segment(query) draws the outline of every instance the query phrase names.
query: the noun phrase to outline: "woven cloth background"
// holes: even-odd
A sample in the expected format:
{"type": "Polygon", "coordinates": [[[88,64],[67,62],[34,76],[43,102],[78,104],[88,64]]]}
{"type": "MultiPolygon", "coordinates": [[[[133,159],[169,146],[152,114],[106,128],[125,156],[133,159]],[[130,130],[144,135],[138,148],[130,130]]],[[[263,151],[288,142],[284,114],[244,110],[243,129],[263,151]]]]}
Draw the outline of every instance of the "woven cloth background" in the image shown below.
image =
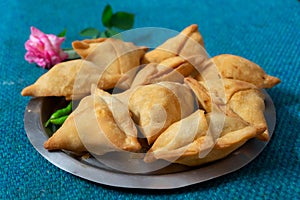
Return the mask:
{"type": "Polygon", "coordinates": [[[227,199],[300,199],[300,135],[300,83],[300,2],[296,0],[279,0],[273,1],[247,0],[243,1],[233,0],[224,1],[220,0],[203,1],[155,0],[126,1],[118,0],[108,1],[28,0],[0,1],[0,95],[0,199],[140,199],[227,199]],[[223,53],[229,53],[239,55],[254,61],[264,68],[266,72],[281,79],[282,83],[274,88],[267,90],[272,98],[277,109],[277,125],[271,141],[261,154],[250,164],[235,172],[216,179],[184,188],[170,191],[153,191],[121,189],[97,184],[77,177],[63,171],[46,161],[31,145],[24,130],[23,119],[24,110],[30,98],[21,96],[20,91],[26,86],[32,83],[42,74],[47,71],[27,63],[24,59],[24,42],[28,39],[30,31],[29,27],[33,25],[45,32],[57,34],[67,27],[67,39],[63,45],[70,48],[72,40],[83,39],[77,34],[82,29],[91,26],[102,28],[100,21],[101,13],[104,7],[109,2],[115,11],[128,11],[136,14],[135,27],[163,27],[179,31],[191,23],[197,23],[205,41],[208,52],[211,56],[223,53]]]}

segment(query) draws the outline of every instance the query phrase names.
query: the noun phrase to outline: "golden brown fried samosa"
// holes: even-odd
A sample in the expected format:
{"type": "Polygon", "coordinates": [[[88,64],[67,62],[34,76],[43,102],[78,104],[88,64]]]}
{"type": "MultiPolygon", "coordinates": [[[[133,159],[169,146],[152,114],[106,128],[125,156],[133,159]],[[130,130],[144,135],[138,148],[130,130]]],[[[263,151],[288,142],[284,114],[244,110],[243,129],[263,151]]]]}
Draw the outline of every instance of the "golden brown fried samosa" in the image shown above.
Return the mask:
{"type": "Polygon", "coordinates": [[[108,152],[115,151],[120,151],[124,150],[133,152],[138,151],[141,147],[137,139],[137,131],[128,111],[127,107],[118,100],[112,96],[107,94],[101,95],[104,93],[96,91],[99,89],[94,88],[93,94],[82,99],[78,106],[59,129],[45,142],[44,147],[49,150],[54,150],[63,149],[79,153],[85,151],[98,155],[102,155],[108,152]]]}
{"type": "MultiPolygon", "coordinates": [[[[265,128],[264,126],[260,125],[261,126],[248,126],[242,129],[231,132],[218,139],[217,140],[215,145],[211,151],[203,157],[199,157],[199,153],[187,156],[182,157],[175,161],[175,163],[178,163],[190,166],[197,166],[224,158],[247,142],[248,140],[257,136],[266,129],[265,128]]],[[[194,151],[198,149],[199,147],[203,142],[199,140],[201,142],[196,143],[192,146],[195,150],[194,151]]]]}
{"type": "Polygon", "coordinates": [[[202,37],[198,30],[198,25],[194,24],[187,27],[183,30],[176,36],[172,38],[169,39],[159,46],[153,50],[149,52],[146,53],[143,58],[142,63],[160,63],[164,60],[168,59],[168,58],[180,55],[186,58],[196,54],[195,49],[196,49],[198,54],[199,51],[204,53],[205,54],[203,38],[202,37]]]}
{"type": "Polygon", "coordinates": [[[141,86],[136,87],[130,96],[128,105],[130,110],[133,115],[133,120],[139,127],[143,135],[146,137],[149,144],[152,144],[155,140],[168,126],[177,121],[187,116],[193,112],[194,108],[194,99],[192,94],[189,88],[182,84],[173,82],[162,82],[154,84],[141,86]]]}
{"type": "Polygon", "coordinates": [[[97,84],[102,71],[96,65],[91,62],[84,60],[73,60],[71,61],[63,62],[58,64],[53,67],[46,73],[39,77],[35,83],[23,89],[21,94],[24,96],[33,96],[37,97],[54,96],[64,96],[68,100],[79,97],[85,96],[90,94],[90,89],[92,84],[97,84]],[[77,88],[74,88],[75,84],[77,88]]]}
{"type": "Polygon", "coordinates": [[[250,89],[257,89],[257,87],[253,84],[248,82],[232,79],[228,79],[224,78],[226,79],[222,79],[223,81],[225,92],[226,99],[226,103],[230,100],[233,95],[237,92],[250,89]]]}
{"type": "MultiPolygon", "coordinates": [[[[224,88],[225,95],[226,99],[225,104],[229,106],[229,107],[246,121],[255,125],[260,124],[267,126],[264,116],[264,111],[265,107],[264,100],[264,96],[258,88],[254,85],[250,83],[243,81],[224,78],[226,79],[222,79],[224,88]]],[[[211,87],[211,91],[208,90],[205,82],[198,81],[190,77],[185,78],[185,82],[192,90],[197,98],[200,108],[203,108],[209,114],[212,110],[212,105],[216,102],[212,102],[210,94],[218,92],[211,87]]],[[[262,134],[257,137],[262,140],[268,140],[269,138],[268,129],[262,134]]]]}
{"type": "Polygon", "coordinates": [[[99,79],[98,87],[102,89],[110,89],[116,86],[125,89],[129,88],[132,80],[140,64],[141,59],[147,50],[147,47],[141,47],[137,46],[130,42],[125,42],[121,40],[110,38],[108,38],[99,42],[92,40],[75,41],[72,43],[73,47],[77,52],[81,56],[86,60],[90,61],[97,65],[98,67],[103,68],[103,74],[101,75],[101,79],[99,79]]]}
{"type": "MultiPolygon", "coordinates": [[[[214,88],[213,84],[209,89],[205,81],[198,81],[191,77],[186,77],[184,80],[187,85],[191,88],[197,98],[200,107],[202,108],[208,113],[212,111],[212,100],[211,95],[213,92],[216,97],[220,97],[221,96],[219,88],[214,88]]],[[[257,88],[256,86],[250,83],[243,81],[231,79],[229,79],[223,78],[225,79],[221,79],[225,97],[224,102],[226,104],[232,96],[236,92],[253,88],[253,89],[257,88]]],[[[218,102],[213,102],[216,103],[218,102]]]]}
{"type": "Polygon", "coordinates": [[[214,140],[215,134],[207,134],[209,129],[211,118],[212,116],[209,114],[205,117],[202,110],[202,112],[199,110],[186,118],[173,124],[164,132],[156,140],[144,158],[145,162],[152,162],[158,159],[163,159],[168,161],[182,164],[190,166],[196,166],[223,158],[242,145],[249,139],[261,134],[265,130],[265,126],[263,125],[252,126],[234,113],[230,111],[223,116],[224,125],[222,130],[218,137],[214,140]],[[191,129],[196,127],[198,127],[196,131],[191,129]]]}
{"type": "MultiPolygon", "coordinates": [[[[250,90],[245,90],[237,92],[233,95],[228,103],[229,107],[246,121],[254,125],[261,124],[267,125],[264,114],[265,109],[264,96],[262,92],[260,90],[256,89],[248,89],[250,90]]],[[[261,134],[258,138],[264,141],[266,141],[269,139],[269,135],[268,130],[265,130],[263,134],[261,134]]]]}
{"type": "Polygon", "coordinates": [[[234,55],[227,54],[224,54],[213,57],[212,60],[218,69],[218,70],[223,78],[234,79],[236,79],[244,81],[251,83],[255,85],[259,88],[270,88],[274,86],[279,83],[280,83],[280,79],[276,77],[268,75],[260,66],[242,57],[234,55]]]}
{"type": "Polygon", "coordinates": [[[171,162],[175,160],[184,155],[185,156],[192,154],[197,152],[190,151],[189,147],[191,146],[193,142],[197,140],[202,136],[206,135],[208,129],[208,125],[203,110],[198,110],[183,119],[174,123],[167,128],[156,140],[149,151],[147,153],[144,159],[147,162],[152,162],[157,159],[163,159],[171,161],[171,162]]]}
{"type": "Polygon", "coordinates": [[[140,59],[144,55],[146,48],[138,47],[130,43],[124,42],[114,39],[106,39],[101,42],[89,42],[89,40],[82,42],[74,42],[75,46],[77,46],[77,51],[82,50],[85,60],[82,59],[64,62],[56,65],[38,79],[33,85],[29,86],[22,91],[22,96],[65,96],[67,100],[71,99],[81,97],[90,93],[91,84],[97,84],[98,87],[102,89],[109,89],[113,88],[117,85],[125,89],[129,87],[136,70],[140,63],[140,59]],[[132,69],[133,72],[129,71],[132,69]]]}
{"type": "Polygon", "coordinates": [[[143,67],[136,75],[132,83],[131,88],[133,88],[139,85],[143,85],[148,84],[160,82],[164,81],[183,82],[183,78],[190,75],[194,70],[194,68],[191,64],[181,57],[180,56],[176,56],[167,59],[158,64],[159,63],[150,63],[143,67]]]}
{"type": "Polygon", "coordinates": [[[198,105],[208,113],[212,111],[212,102],[209,91],[207,89],[204,85],[199,82],[191,77],[186,77],[184,80],[184,81],[192,90],[196,97],[198,101],[198,105]]]}
{"type": "Polygon", "coordinates": [[[99,44],[100,43],[104,42],[105,41],[109,38],[98,38],[94,39],[87,39],[80,41],[76,41],[72,42],[72,46],[73,48],[76,52],[79,55],[84,59],[88,57],[88,55],[92,53],[99,44]]]}

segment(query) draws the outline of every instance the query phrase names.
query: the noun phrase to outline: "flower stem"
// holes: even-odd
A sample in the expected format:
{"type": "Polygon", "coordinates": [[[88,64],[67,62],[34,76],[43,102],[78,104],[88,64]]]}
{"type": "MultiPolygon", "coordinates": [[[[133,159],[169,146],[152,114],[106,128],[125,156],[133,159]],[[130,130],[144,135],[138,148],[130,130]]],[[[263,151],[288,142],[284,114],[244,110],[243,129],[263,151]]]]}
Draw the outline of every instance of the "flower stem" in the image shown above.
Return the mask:
{"type": "Polygon", "coordinates": [[[75,49],[63,49],[64,52],[68,54],[68,59],[67,60],[81,59],[80,58],[80,56],[73,50],[75,49]]]}

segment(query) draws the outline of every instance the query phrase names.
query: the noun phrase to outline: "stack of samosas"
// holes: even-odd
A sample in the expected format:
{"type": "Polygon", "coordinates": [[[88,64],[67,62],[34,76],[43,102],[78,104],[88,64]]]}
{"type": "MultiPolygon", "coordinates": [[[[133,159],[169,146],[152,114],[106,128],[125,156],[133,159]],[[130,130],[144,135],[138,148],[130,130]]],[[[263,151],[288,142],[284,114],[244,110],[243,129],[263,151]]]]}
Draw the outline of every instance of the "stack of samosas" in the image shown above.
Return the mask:
{"type": "Polygon", "coordinates": [[[60,128],[44,143],[44,147],[49,150],[66,150],[78,153],[89,152],[93,155],[102,155],[109,152],[118,152],[125,151],[145,154],[142,159],[146,162],[154,162],[159,159],[191,166],[196,166],[223,158],[241,146],[252,137],[264,141],[269,140],[268,128],[264,114],[265,106],[263,88],[270,88],[280,83],[280,79],[269,75],[258,65],[246,59],[236,55],[224,54],[210,58],[205,51],[203,39],[196,25],[190,25],[176,36],[169,39],[151,51],[146,47],[138,46],[132,43],[112,38],[103,38],[73,42],[73,48],[80,55],[81,59],[63,62],[56,65],[43,75],[33,84],[23,89],[22,96],[44,97],[53,96],[65,97],[66,100],[79,100],[79,103],[60,128]],[[119,88],[117,93],[108,93],[115,88],[119,88]]]}

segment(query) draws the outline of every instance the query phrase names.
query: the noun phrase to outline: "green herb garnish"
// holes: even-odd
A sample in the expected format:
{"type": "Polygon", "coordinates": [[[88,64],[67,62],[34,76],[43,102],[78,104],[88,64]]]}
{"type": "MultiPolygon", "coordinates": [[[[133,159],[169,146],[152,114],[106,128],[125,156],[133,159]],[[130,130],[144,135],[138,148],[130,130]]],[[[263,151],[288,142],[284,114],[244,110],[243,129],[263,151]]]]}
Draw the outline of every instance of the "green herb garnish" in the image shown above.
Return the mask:
{"type": "Polygon", "coordinates": [[[58,110],[53,113],[50,117],[45,124],[45,127],[48,127],[50,123],[51,124],[58,125],[62,125],[72,111],[72,102],[70,102],[66,107],[58,110]]]}
{"type": "Polygon", "coordinates": [[[66,35],[67,30],[66,27],[63,31],[56,35],[59,37],[65,37],[66,35]]]}
{"type": "Polygon", "coordinates": [[[91,27],[87,28],[86,28],[79,33],[81,36],[88,37],[96,38],[101,37],[110,37],[120,32],[118,31],[121,30],[127,30],[132,28],[134,24],[134,14],[126,12],[121,11],[114,13],[113,12],[112,8],[108,3],[104,9],[102,15],[102,21],[101,19],[103,26],[107,28],[103,31],[101,31],[96,28],[91,27]]]}

